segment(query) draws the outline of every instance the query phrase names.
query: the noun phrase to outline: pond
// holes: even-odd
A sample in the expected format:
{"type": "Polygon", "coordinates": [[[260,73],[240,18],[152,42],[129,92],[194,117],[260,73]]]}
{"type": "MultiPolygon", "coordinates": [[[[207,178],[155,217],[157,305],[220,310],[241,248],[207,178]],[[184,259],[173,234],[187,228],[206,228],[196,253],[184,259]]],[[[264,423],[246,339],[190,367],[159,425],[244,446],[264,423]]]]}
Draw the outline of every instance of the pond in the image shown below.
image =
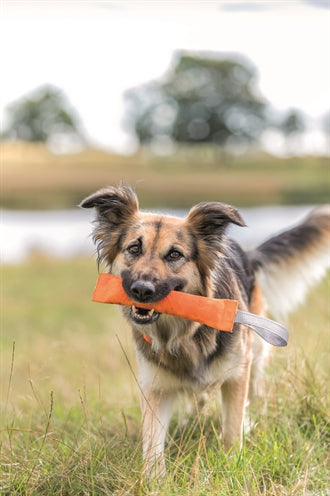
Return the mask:
{"type": "MultiPolygon", "coordinates": [[[[17,211],[1,210],[0,215],[0,237],[1,241],[0,256],[1,263],[19,263],[23,261],[33,252],[39,252],[56,257],[67,258],[85,254],[92,255],[95,251],[90,234],[93,228],[94,211],[77,209],[75,210],[41,211],[17,211]]],[[[310,206],[266,206],[268,207],[247,208],[239,209],[248,227],[231,226],[228,231],[229,235],[238,241],[245,248],[253,248],[271,235],[296,223],[313,207],[310,206]]],[[[187,215],[186,211],[164,211],[163,213],[182,216],[187,215]]]]}

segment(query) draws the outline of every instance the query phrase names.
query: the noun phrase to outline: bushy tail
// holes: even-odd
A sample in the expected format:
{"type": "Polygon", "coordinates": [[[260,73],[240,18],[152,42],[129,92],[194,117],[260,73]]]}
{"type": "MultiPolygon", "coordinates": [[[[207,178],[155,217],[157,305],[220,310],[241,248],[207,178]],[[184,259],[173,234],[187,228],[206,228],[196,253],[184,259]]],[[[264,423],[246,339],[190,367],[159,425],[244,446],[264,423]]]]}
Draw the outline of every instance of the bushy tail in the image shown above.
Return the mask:
{"type": "Polygon", "coordinates": [[[274,318],[284,321],[289,313],[305,300],[308,289],[318,282],[325,274],[330,264],[330,204],[314,209],[300,224],[271,238],[249,253],[256,273],[256,277],[268,304],[269,311],[274,318]]]}

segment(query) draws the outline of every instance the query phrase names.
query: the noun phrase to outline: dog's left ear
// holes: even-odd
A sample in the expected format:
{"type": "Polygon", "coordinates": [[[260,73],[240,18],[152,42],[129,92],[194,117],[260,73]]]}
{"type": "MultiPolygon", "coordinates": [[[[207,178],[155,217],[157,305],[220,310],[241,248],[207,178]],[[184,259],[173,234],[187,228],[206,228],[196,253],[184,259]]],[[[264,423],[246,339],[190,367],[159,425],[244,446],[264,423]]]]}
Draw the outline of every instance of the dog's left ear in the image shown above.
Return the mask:
{"type": "Polygon", "coordinates": [[[198,204],[190,210],[187,218],[187,222],[190,228],[195,234],[210,244],[219,243],[225,230],[229,223],[233,223],[240,226],[245,226],[246,224],[237,210],[233,207],[224,203],[212,202],[204,202],[198,204]]]}

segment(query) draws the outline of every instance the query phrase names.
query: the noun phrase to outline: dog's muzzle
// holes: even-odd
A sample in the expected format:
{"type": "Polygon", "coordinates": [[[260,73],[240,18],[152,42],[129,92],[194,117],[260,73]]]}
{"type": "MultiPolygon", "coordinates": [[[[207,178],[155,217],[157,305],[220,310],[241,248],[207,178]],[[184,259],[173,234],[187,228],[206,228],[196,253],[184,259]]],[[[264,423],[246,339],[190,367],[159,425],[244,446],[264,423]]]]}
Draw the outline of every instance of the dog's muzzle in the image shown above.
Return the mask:
{"type": "Polygon", "coordinates": [[[123,271],[122,277],[123,281],[123,288],[127,294],[136,304],[131,307],[130,316],[131,320],[135,323],[144,325],[153,323],[158,319],[161,314],[152,309],[150,310],[139,307],[138,303],[151,303],[156,302],[166,297],[172,289],[179,290],[179,291],[183,289],[185,281],[177,278],[167,281],[157,281],[145,276],[133,281],[129,272],[130,271],[123,271]]]}
{"type": "Polygon", "coordinates": [[[156,291],[155,285],[150,281],[146,281],[142,280],[143,281],[136,281],[131,284],[130,288],[130,292],[134,300],[134,301],[141,302],[145,302],[154,301],[154,299],[156,291]]]}
{"type": "MultiPolygon", "coordinates": [[[[146,302],[153,301],[155,296],[156,290],[155,285],[150,281],[146,281],[142,280],[133,282],[130,287],[130,293],[132,294],[134,301],[141,302],[146,302]]],[[[157,320],[160,314],[152,309],[150,310],[146,309],[133,305],[131,308],[130,316],[133,321],[138,324],[149,324],[157,320]]]]}

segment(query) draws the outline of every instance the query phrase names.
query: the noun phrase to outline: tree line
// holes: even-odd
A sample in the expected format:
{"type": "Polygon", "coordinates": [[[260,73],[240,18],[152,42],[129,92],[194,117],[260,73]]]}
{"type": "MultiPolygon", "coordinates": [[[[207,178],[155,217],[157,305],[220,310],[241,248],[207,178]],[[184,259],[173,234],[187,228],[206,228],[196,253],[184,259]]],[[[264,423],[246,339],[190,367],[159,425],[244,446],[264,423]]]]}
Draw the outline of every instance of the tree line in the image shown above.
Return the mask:
{"type": "MultiPolygon", "coordinates": [[[[140,145],[146,145],[164,153],[172,148],[174,144],[212,144],[223,150],[233,150],[238,147],[246,147],[258,143],[263,132],[268,129],[280,131],[287,140],[303,133],[306,128],[306,119],[299,109],[290,109],[284,114],[275,113],[269,102],[258,91],[256,70],[252,63],[241,57],[224,57],[217,53],[197,54],[179,52],[175,55],[174,62],[162,78],[130,89],[125,93],[126,109],[124,121],[125,127],[137,140],[140,145]]],[[[0,138],[43,142],[50,144],[66,139],[85,144],[87,140],[80,119],[61,90],[47,85],[14,103],[7,108],[7,124],[0,138]]],[[[329,134],[329,112],[324,118],[324,132],[329,134]]]]}

